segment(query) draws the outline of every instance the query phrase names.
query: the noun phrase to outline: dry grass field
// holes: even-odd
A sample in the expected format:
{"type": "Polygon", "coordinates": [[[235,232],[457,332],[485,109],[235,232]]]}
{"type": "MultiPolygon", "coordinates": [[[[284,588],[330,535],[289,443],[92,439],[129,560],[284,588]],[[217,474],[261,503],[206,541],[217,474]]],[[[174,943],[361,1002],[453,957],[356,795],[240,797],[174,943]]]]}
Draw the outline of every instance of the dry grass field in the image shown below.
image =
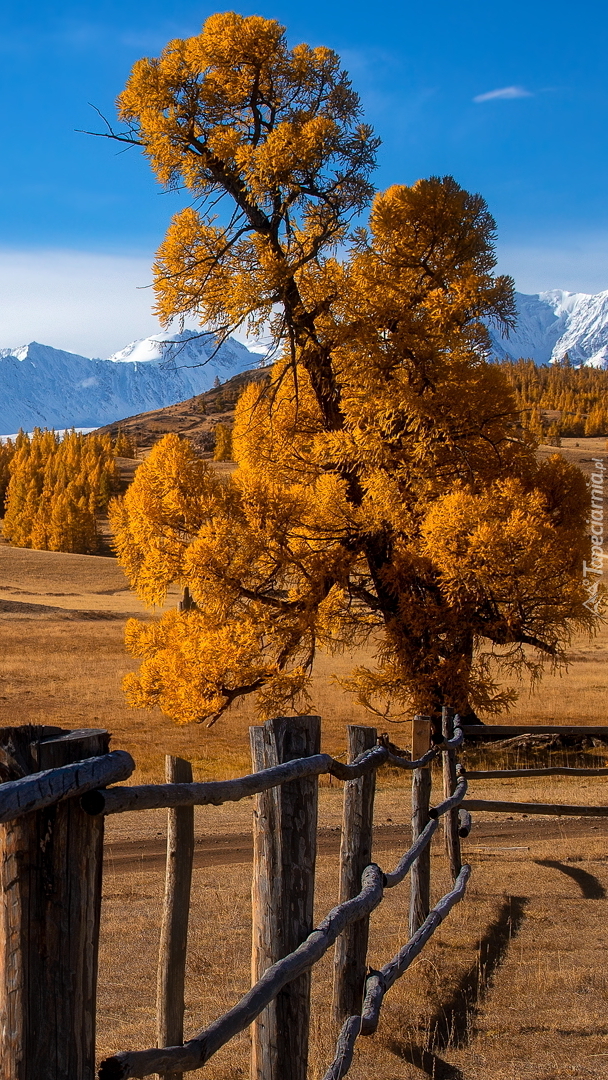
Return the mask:
{"type": "MultiPolygon", "coordinates": [[[[353,1079],[538,1080],[605,1077],[608,1073],[608,978],[604,959],[607,946],[608,819],[495,818],[479,814],[464,850],[474,869],[466,900],[454,910],[407,975],[388,994],[377,1035],[361,1041],[350,1074],[353,1079]]],[[[0,714],[3,724],[54,723],[67,727],[108,727],[115,747],[126,747],[136,757],[139,779],[161,779],[165,752],[192,759],[196,778],[227,777],[248,770],[248,727],[254,718],[246,706],[212,728],[176,726],[155,712],[127,709],[120,688],[121,677],[134,665],[121,644],[126,617],[142,611],[113,559],[0,548],[0,714]]],[[[165,814],[155,812],[109,818],[101,953],[99,1031],[99,1055],[152,1044],[165,814]]],[[[190,930],[187,996],[187,1033],[193,1033],[233,1004],[248,984],[251,801],[232,806],[196,810],[197,849],[190,930]]],[[[608,630],[594,640],[575,641],[567,674],[547,677],[532,697],[525,690],[509,722],[605,723],[608,680],[608,630]]],[[[477,781],[473,793],[481,797],[606,804],[605,780],[554,778],[542,781],[477,781]]],[[[390,869],[407,845],[410,782],[387,772],[378,778],[376,860],[390,869]]],[[[324,749],[343,755],[346,723],[367,719],[331,682],[331,675],[349,667],[350,659],[325,659],[314,682],[311,710],[323,715],[324,749]]],[[[317,888],[319,917],[335,902],[341,784],[321,785],[321,842],[317,888]]],[[[393,891],[372,918],[370,963],[381,966],[407,938],[407,883],[393,891]]],[[[328,1018],[331,956],[315,970],[310,1079],[321,1079],[330,1060],[335,1036],[328,1018]]],[[[248,1076],[248,1041],[243,1035],[192,1077],[229,1080],[248,1076]]],[[[448,887],[442,840],[433,848],[433,894],[436,899],[448,887]]],[[[390,737],[407,746],[407,732],[395,727],[390,737]]]]}

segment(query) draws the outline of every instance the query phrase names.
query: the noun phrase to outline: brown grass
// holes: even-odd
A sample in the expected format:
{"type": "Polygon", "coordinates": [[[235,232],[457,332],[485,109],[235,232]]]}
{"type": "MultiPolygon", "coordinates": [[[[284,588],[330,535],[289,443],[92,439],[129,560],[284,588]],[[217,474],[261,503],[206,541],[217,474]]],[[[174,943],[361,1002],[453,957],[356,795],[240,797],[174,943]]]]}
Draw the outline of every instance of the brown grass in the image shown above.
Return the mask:
{"type": "Polygon", "coordinates": [[[542,444],[538,450],[538,456],[542,459],[558,453],[577,466],[589,477],[594,470],[593,458],[602,458],[605,462],[608,457],[608,445],[605,437],[569,437],[561,439],[561,447],[557,448],[542,444]]]}
{"type": "MultiPolygon", "coordinates": [[[[474,871],[467,899],[450,916],[406,977],[388,994],[378,1035],[361,1043],[349,1076],[392,1080],[430,1076],[471,1080],[554,1080],[605,1076],[608,1059],[607,983],[603,962],[606,943],[604,890],[608,892],[607,830],[602,822],[535,819],[494,822],[481,814],[466,846],[474,871]]],[[[68,727],[105,726],[113,732],[113,746],[128,748],[136,757],[140,777],[161,779],[163,756],[169,751],[192,759],[197,777],[234,775],[248,768],[247,729],[253,714],[245,707],[212,729],[177,727],[155,712],[127,710],[120,689],[121,676],[133,666],[121,645],[125,617],[139,610],[114,560],[0,548],[0,714],[3,723],[54,722],[68,727]]],[[[162,874],[142,864],[128,874],[109,863],[105,877],[100,980],[99,1053],[154,1044],[155,975],[162,874]]],[[[231,1005],[248,986],[250,868],[239,863],[195,870],[189,951],[187,1033],[195,1032],[231,1005]]],[[[604,723],[608,634],[605,630],[594,642],[576,642],[568,675],[548,678],[533,696],[524,695],[511,722],[604,723]]],[[[487,781],[474,784],[477,796],[546,801],[606,803],[604,780],[553,778],[542,781],[487,781]]],[[[330,682],[330,674],[351,664],[346,659],[325,661],[313,687],[313,708],[324,717],[324,745],[333,753],[344,753],[346,722],[365,718],[330,682]]],[[[373,917],[370,963],[383,964],[407,938],[407,884],[393,891],[373,917]]],[[[331,956],[315,972],[310,1080],[323,1076],[335,1036],[328,1019],[331,956]]],[[[386,774],[380,776],[375,819],[380,823],[408,824],[408,781],[386,774]]],[[[250,828],[251,801],[197,811],[197,833],[241,832],[250,828]]],[[[248,1044],[245,1035],[228,1046],[197,1076],[228,1080],[248,1076],[248,1044]]],[[[109,819],[109,839],[148,837],[165,833],[163,812],[109,819]]],[[[319,858],[317,898],[319,916],[328,910],[336,895],[336,859],[319,858]]],[[[321,824],[336,829],[341,817],[341,785],[325,783],[321,792],[321,824]]],[[[433,859],[433,896],[448,888],[441,841],[436,842],[433,859]]],[[[401,851],[379,854],[381,865],[391,868],[401,851]]],[[[391,737],[405,744],[408,734],[396,727],[391,737]]]]}
{"type": "MultiPolygon", "coordinates": [[[[367,1078],[464,1077],[469,1080],[605,1076],[608,1042],[605,1014],[608,985],[603,967],[605,899],[583,898],[580,885],[567,874],[568,869],[582,870],[591,883],[608,890],[608,868],[604,844],[585,839],[586,854],[574,854],[572,838],[544,840],[542,825],[536,827],[523,851],[511,850],[510,837],[481,846],[478,838],[467,843],[475,872],[465,902],[456,908],[403,980],[387,996],[378,1033],[373,1039],[361,1040],[350,1075],[356,1080],[367,1078]]],[[[143,871],[128,880],[110,871],[106,876],[100,1007],[100,1052],[154,1044],[154,976],[162,882],[143,871]]],[[[187,1031],[194,1032],[230,1007],[248,987],[249,933],[249,876],[246,866],[224,866],[195,871],[189,948],[187,1031]]],[[[370,964],[382,965],[407,938],[407,887],[392,891],[372,918],[370,964]]],[[[315,968],[310,1080],[322,1077],[331,1057],[335,1036],[328,1019],[328,988],[331,983],[331,955],[315,968]]],[[[243,1035],[193,1076],[223,1080],[248,1076],[248,1042],[243,1035]]],[[[320,858],[317,877],[318,915],[324,914],[336,898],[336,859],[320,858]]],[[[437,843],[433,860],[434,896],[448,887],[441,845],[437,843]]],[[[400,853],[382,854],[382,865],[390,867],[400,853]]]]}

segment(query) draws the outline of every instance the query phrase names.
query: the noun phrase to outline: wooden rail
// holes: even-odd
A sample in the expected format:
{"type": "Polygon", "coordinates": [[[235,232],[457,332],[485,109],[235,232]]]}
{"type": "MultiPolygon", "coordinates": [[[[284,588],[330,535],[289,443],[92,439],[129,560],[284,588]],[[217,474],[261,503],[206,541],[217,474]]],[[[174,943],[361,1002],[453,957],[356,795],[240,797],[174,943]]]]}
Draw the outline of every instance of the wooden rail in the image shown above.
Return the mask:
{"type": "Polygon", "coordinates": [[[124,751],[114,751],[63,766],[34,773],[4,784],[0,784],[0,822],[7,822],[77,796],[83,795],[103,785],[127,779],[135,768],[131,755],[124,751]]]}
{"type": "Polygon", "coordinates": [[[562,775],[574,777],[579,776],[595,776],[608,775],[608,768],[582,768],[554,766],[542,768],[491,770],[466,770],[466,774],[469,779],[488,779],[499,778],[504,779],[558,775],[562,775]]]}
{"type": "Polygon", "coordinates": [[[505,739],[519,736],[549,734],[565,735],[596,736],[608,740],[608,726],[548,725],[510,725],[462,724],[461,727],[465,740],[478,739],[505,739]]]}
{"type": "Polygon", "coordinates": [[[434,819],[456,808],[461,804],[468,787],[468,774],[462,775],[458,778],[454,793],[438,806],[429,809],[429,817],[434,819]]]}
{"type": "Polygon", "coordinates": [[[158,1047],[115,1054],[100,1065],[99,1080],[121,1080],[158,1073],[163,1080],[176,1080],[205,1063],[238,1032],[253,1024],[252,1080],[306,1080],[310,974],[317,961],[335,944],[334,1019],[344,1023],[326,1080],[339,1080],[348,1073],[357,1036],[375,1032],[384,995],[407,968],[453,905],[463,897],[471,868],[460,864],[460,841],[471,829],[471,811],[608,817],[608,806],[576,806],[466,798],[469,782],[481,779],[560,775],[573,776],[608,775],[608,768],[553,768],[463,771],[454,754],[469,731],[475,739],[520,734],[590,734],[608,737],[608,728],[461,727],[459,717],[443,709],[443,741],[430,747],[430,718],[414,718],[411,760],[396,753],[369,728],[349,728],[349,765],[319,752],[319,717],[278,718],[251,732],[255,773],[234,780],[193,783],[190,764],[169,758],[166,784],[106,788],[130,775],[135,765],[125,752],[108,752],[107,732],[63,732],[56,728],[3,729],[0,744],[12,778],[0,786],[0,886],[4,895],[4,921],[0,918],[0,962],[12,977],[0,990],[0,1080],[94,1080],[94,1010],[101,889],[101,858],[104,815],[160,807],[168,810],[167,871],[158,978],[158,1047]],[[188,915],[193,851],[193,807],[239,800],[255,794],[253,987],[231,1009],[184,1044],[182,1027],[188,915]],[[318,777],[326,773],[346,782],[340,863],[339,903],[314,930],[312,921],[318,777]],[[384,764],[412,774],[412,843],[392,871],[383,871],[370,861],[375,773],[384,764]],[[369,916],[389,890],[411,873],[409,942],[379,971],[365,973],[369,916]],[[430,845],[442,819],[454,887],[430,909],[430,845]],[[443,755],[443,801],[431,806],[431,763],[443,755]],[[20,868],[24,864],[31,868],[25,889],[20,868]],[[56,906],[45,904],[50,886],[56,906]]]}
{"type": "MultiPolygon", "coordinates": [[[[82,809],[91,816],[129,811],[198,805],[218,805],[230,801],[238,801],[296,779],[329,774],[343,780],[351,780],[368,774],[385,764],[409,771],[425,767],[446,745],[442,743],[434,746],[417,761],[396,756],[383,746],[377,746],[366,754],[356,764],[346,765],[325,754],[319,754],[295,760],[233,780],[185,784],[144,785],[88,792],[81,800],[82,809]]],[[[462,737],[459,730],[452,743],[454,747],[462,744],[462,737]]]]}
{"type": "Polygon", "coordinates": [[[360,1035],[366,1036],[376,1033],[384,995],[405,972],[454,905],[463,898],[471,869],[466,863],[461,869],[452,890],[441,898],[421,926],[402,949],[379,971],[371,972],[366,981],[364,1002],[361,1014],[352,1016],[347,1019],[340,1034],[333,1062],[324,1076],[324,1080],[339,1080],[346,1075],[352,1062],[356,1039],[360,1035]]]}
{"type": "MultiPolygon", "coordinates": [[[[224,1045],[253,1022],[256,1018],[277,996],[283,987],[310,970],[318,962],[348,925],[371,913],[382,901],[385,888],[394,887],[402,881],[415,860],[427,846],[438,826],[436,819],[429,822],[424,832],[402,858],[394,871],[386,874],[375,864],[370,864],[363,873],[361,890],[357,896],[335,907],[299,947],[269,968],[247,994],[229,1011],[183,1045],[119,1053],[101,1063],[98,1080],[126,1080],[131,1077],[146,1077],[153,1073],[186,1072],[200,1068],[224,1045]]],[[[425,929],[421,927],[420,949],[442,919],[436,914],[425,929]]],[[[392,983],[402,973],[401,966],[405,962],[400,953],[391,963],[392,983]]],[[[461,884],[464,890],[471,868],[465,867],[461,884]]]]}

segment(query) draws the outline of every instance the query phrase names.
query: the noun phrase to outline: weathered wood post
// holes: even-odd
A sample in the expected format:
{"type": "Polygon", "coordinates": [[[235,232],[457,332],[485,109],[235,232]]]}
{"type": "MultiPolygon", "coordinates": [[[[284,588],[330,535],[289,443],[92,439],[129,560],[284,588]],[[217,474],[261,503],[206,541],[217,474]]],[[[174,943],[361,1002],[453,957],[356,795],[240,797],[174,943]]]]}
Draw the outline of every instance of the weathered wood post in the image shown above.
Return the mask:
{"type": "Polygon", "coordinates": [[[191,594],[189,587],[185,586],[183,590],[182,598],[179,602],[178,609],[181,612],[187,612],[196,608],[196,604],[191,594]]]}
{"type": "MultiPolygon", "coordinates": [[[[194,847],[194,806],[184,806],[167,810],[167,856],[164,903],[161,927],[157,987],[157,1046],[162,1047],[183,1044],[184,995],[188,926],[194,847]]],[[[184,759],[167,755],[165,759],[165,778],[167,783],[192,783],[192,764],[184,759]]],[[[182,1080],[182,1072],[160,1073],[161,1080],[182,1080]]]]}
{"type": "MultiPolygon", "coordinates": [[[[456,880],[462,866],[461,859],[461,849],[459,831],[459,809],[455,808],[444,815],[444,831],[447,854],[453,879],[456,880]]],[[[443,786],[444,798],[449,798],[453,793],[457,783],[456,760],[456,750],[443,751],[443,786]]],[[[452,738],[454,733],[454,710],[445,706],[442,710],[442,732],[444,739],[448,740],[452,738]]]]}
{"type": "MultiPolygon", "coordinates": [[[[428,916],[430,908],[430,843],[415,861],[410,872],[410,895],[409,932],[411,937],[428,916]]],[[[418,837],[428,822],[431,790],[431,764],[414,770],[412,781],[412,841],[418,837]]],[[[412,760],[417,760],[423,756],[430,747],[431,727],[431,717],[418,715],[414,717],[412,724],[412,760]]]]}
{"type": "MultiPolygon", "coordinates": [[[[91,817],[82,810],[77,799],[71,799],[0,825],[0,1080],[95,1080],[95,1022],[98,943],[102,880],[103,816],[91,817]]],[[[107,753],[110,735],[103,730],[65,731],[56,727],[30,726],[0,729],[0,759],[4,781],[107,753]]]]}
{"type": "MultiPolygon", "coordinates": [[[[365,867],[371,863],[375,780],[375,771],[365,776],[346,782],[344,789],[344,801],[340,856],[339,904],[357,895],[361,888],[361,876],[365,867]]],[[[366,961],[369,931],[369,915],[346,928],[336,942],[334,958],[333,1018],[339,1024],[349,1016],[360,1013],[366,972],[366,961]]],[[[351,763],[360,755],[374,746],[377,740],[376,728],[348,725],[348,759],[351,763]]]]}
{"type": "MultiPolygon", "coordinates": [[[[256,982],[268,967],[297,947],[313,929],[314,884],[318,791],[318,777],[291,781],[257,796],[253,822],[254,862],[252,893],[252,982],[256,982]]],[[[252,1025],[251,1080],[306,1080],[307,1070],[310,1003],[310,973],[289,983],[252,1025]]],[[[277,717],[250,731],[253,766],[256,771],[297,758],[320,753],[320,718],[316,716],[277,717]]]]}

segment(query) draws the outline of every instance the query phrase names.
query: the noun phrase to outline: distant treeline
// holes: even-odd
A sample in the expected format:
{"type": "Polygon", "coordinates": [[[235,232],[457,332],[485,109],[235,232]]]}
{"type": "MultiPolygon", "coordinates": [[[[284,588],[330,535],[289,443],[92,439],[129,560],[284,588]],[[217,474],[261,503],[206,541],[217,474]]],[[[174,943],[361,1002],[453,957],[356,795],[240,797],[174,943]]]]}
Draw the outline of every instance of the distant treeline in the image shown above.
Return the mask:
{"type": "Polygon", "coordinates": [[[519,360],[515,362],[503,362],[502,367],[513,386],[523,425],[544,440],[554,441],[560,437],[593,436],[608,436],[608,371],[587,367],[573,367],[566,356],[563,362],[546,366],[538,366],[531,360],[519,360]],[[557,412],[559,416],[547,417],[546,412],[557,412]]]}
{"type": "Polygon", "coordinates": [[[0,445],[0,505],[4,506],[3,538],[15,546],[57,551],[91,554],[99,549],[98,516],[106,512],[108,501],[118,488],[117,456],[132,456],[133,450],[130,440],[120,432],[114,443],[109,435],[82,435],[70,430],[62,438],[54,431],[36,429],[31,436],[20,431],[13,442],[10,438],[0,445]]]}

